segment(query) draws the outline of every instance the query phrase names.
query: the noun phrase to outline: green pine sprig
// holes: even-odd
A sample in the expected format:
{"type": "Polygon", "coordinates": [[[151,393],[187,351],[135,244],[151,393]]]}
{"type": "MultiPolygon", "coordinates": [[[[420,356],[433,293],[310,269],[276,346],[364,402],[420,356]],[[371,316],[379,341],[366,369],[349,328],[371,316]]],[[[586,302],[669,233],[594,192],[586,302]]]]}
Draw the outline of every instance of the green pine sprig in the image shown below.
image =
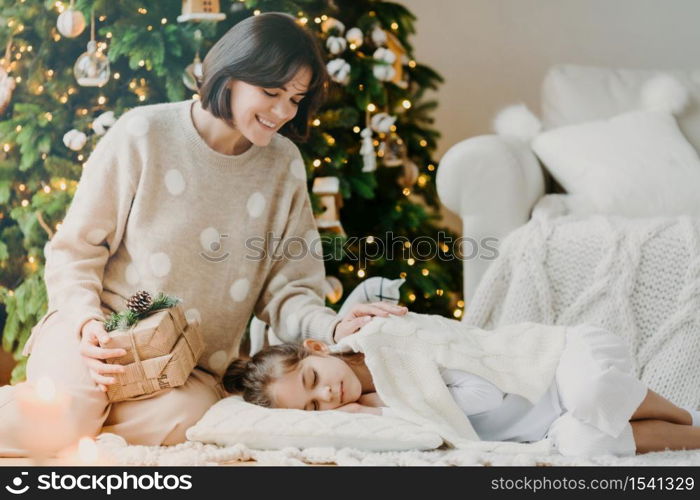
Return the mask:
{"type": "Polygon", "coordinates": [[[147,310],[141,313],[137,313],[128,309],[120,312],[114,312],[104,321],[104,327],[107,332],[118,330],[127,330],[139,321],[157,311],[173,307],[182,302],[179,298],[167,295],[162,292],[160,292],[147,310]]]}

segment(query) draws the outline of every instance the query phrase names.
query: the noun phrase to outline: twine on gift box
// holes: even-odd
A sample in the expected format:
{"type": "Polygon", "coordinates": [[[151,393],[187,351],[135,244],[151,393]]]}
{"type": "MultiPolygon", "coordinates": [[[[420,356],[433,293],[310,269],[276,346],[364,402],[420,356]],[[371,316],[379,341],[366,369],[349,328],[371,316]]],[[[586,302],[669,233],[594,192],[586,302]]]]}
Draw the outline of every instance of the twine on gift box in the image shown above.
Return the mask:
{"type": "MultiPolygon", "coordinates": [[[[148,391],[148,388],[144,388],[144,382],[141,382],[146,380],[146,374],[144,369],[142,363],[136,344],[135,340],[134,329],[136,324],[129,329],[129,338],[131,342],[133,354],[136,366],[138,370],[141,381],[139,383],[141,390],[148,391]]],[[[154,392],[150,391],[146,393],[154,392]]]]}

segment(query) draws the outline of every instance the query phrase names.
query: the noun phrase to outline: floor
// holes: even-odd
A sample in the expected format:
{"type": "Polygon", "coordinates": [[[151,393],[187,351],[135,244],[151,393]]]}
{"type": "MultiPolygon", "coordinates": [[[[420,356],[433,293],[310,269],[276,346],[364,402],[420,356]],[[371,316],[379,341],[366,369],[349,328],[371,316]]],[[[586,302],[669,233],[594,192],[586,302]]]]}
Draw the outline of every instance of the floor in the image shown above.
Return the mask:
{"type": "MultiPolygon", "coordinates": [[[[30,466],[35,465],[30,458],[0,458],[0,467],[5,466],[30,466]]],[[[258,466],[258,463],[254,461],[240,462],[242,461],[231,461],[233,462],[222,463],[221,466],[258,466]]],[[[53,459],[42,465],[48,466],[65,465],[69,465],[71,464],[66,464],[57,459],[53,459]]]]}

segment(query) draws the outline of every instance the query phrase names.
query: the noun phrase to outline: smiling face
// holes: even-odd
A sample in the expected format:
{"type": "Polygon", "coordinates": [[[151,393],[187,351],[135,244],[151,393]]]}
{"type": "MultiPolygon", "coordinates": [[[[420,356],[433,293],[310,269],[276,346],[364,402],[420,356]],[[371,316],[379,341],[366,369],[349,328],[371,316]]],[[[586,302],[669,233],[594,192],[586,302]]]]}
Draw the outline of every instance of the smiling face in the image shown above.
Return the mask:
{"type": "Polygon", "coordinates": [[[341,359],[323,352],[315,352],[298,363],[294,369],[282,375],[270,384],[268,391],[275,407],[308,410],[331,410],[352,402],[356,402],[362,394],[361,382],[348,364],[341,359]]]}
{"type": "Polygon", "coordinates": [[[266,88],[257,86],[238,80],[234,80],[229,84],[231,88],[231,107],[234,124],[244,137],[257,146],[267,146],[276,132],[296,116],[299,104],[307,92],[311,79],[311,71],[306,67],[302,67],[289,82],[279,88],[266,88]]]}

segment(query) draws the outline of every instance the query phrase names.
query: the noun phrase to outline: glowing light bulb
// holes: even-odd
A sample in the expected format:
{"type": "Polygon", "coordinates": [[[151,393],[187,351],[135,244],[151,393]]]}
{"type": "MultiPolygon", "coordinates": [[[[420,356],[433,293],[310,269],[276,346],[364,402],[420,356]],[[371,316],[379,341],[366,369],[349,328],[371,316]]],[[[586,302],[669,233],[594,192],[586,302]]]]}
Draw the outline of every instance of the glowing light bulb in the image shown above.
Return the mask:
{"type": "Polygon", "coordinates": [[[429,270],[427,269],[423,269],[421,272],[422,275],[424,276],[428,276],[429,274],[429,270]]]}
{"type": "Polygon", "coordinates": [[[375,104],[371,103],[369,103],[367,107],[367,110],[371,112],[373,112],[377,109],[375,104]]]}
{"type": "Polygon", "coordinates": [[[413,266],[415,264],[415,260],[413,258],[409,258],[408,260],[407,258],[407,263],[409,266],[413,266]]]}
{"type": "Polygon", "coordinates": [[[402,101],[402,105],[405,109],[409,109],[411,106],[411,102],[408,100],[406,99],[402,101]]]}

